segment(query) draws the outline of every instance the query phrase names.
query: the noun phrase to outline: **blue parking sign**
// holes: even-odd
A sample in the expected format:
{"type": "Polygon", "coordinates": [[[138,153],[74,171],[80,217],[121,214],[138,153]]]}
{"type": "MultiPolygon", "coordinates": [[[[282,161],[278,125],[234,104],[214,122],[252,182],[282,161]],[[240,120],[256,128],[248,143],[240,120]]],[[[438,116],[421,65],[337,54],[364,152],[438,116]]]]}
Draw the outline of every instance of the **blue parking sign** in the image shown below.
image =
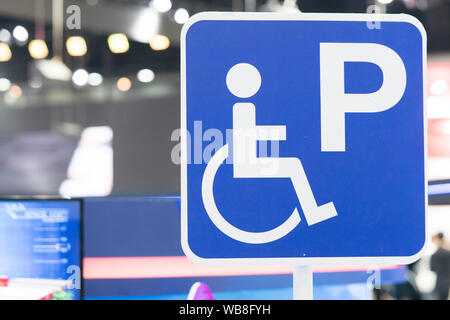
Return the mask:
{"type": "Polygon", "coordinates": [[[185,253],[192,260],[203,263],[282,263],[305,264],[338,263],[410,263],[420,256],[426,241],[426,128],[424,80],[426,57],[426,34],[420,22],[407,15],[324,14],[227,13],[204,13],[193,16],[184,26],[181,37],[181,176],[182,246],[185,253]]]}

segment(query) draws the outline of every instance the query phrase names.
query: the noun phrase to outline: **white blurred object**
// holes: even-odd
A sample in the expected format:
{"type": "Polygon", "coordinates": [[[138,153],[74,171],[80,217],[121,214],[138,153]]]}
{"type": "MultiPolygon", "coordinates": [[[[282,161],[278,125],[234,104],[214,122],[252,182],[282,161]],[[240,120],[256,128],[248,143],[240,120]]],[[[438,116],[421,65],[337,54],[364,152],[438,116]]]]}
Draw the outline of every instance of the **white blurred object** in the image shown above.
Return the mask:
{"type": "Polygon", "coordinates": [[[445,96],[432,96],[427,98],[427,118],[430,119],[442,119],[449,118],[450,120],[450,108],[448,108],[448,104],[449,98],[445,96]]]}
{"type": "Polygon", "coordinates": [[[0,91],[3,92],[8,91],[10,89],[11,85],[11,83],[9,79],[5,78],[0,78],[0,91]]]}
{"type": "Polygon", "coordinates": [[[95,72],[93,73],[89,73],[88,78],[88,84],[92,86],[97,86],[101,85],[103,81],[103,76],[100,74],[95,72]]]}
{"type": "Polygon", "coordinates": [[[172,8],[172,4],[170,0],[154,0],[149,3],[157,10],[157,11],[163,13],[167,12],[172,8]]]}
{"type": "Polygon", "coordinates": [[[50,300],[57,291],[70,288],[71,280],[44,279],[30,278],[15,278],[10,281],[7,287],[0,288],[0,300],[50,300]]]}
{"type": "Polygon", "coordinates": [[[298,8],[297,4],[297,0],[285,0],[281,3],[280,1],[276,0],[267,0],[267,2],[259,8],[259,11],[277,12],[288,13],[299,13],[300,11],[298,8]]]}
{"type": "Polygon", "coordinates": [[[430,269],[430,256],[426,256],[422,258],[422,259],[419,263],[418,270],[419,268],[418,273],[415,279],[415,280],[417,287],[421,293],[429,294],[432,293],[435,287],[436,281],[436,274],[432,271],[430,269]]]}
{"type": "Polygon", "coordinates": [[[447,92],[448,90],[448,85],[446,81],[442,79],[441,79],[431,83],[429,90],[430,88],[430,93],[434,95],[441,95],[447,92]]]}
{"type": "Polygon", "coordinates": [[[431,255],[436,251],[436,247],[429,239],[429,241],[423,256],[418,262],[417,269],[417,275],[415,279],[416,285],[420,292],[424,294],[428,294],[432,293],[435,287],[436,283],[436,275],[432,270],[431,272],[430,263],[431,255]]]}
{"type": "Polygon", "coordinates": [[[18,42],[22,43],[27,41],[29,36],[28,32],[23,26],[19,25],[13,29],[13,36],[18,42]]]}
{"type": "Polygon", "coordinates": [[[61,61],[57,59],[42,59],[35,62],[36,67],[41,74],[46,78],[51,80],[68,81],[72,78],[72,71],[61,61]]]}
{"type": "Polygon", "coordinates": [[[189,18],[189,12],[184,8],[178,8],[175,12],[174,17],[175,21],[179,24],[184,24],[189,18]]]}
{"type": "Polygon", "coordinates": [[[85,86],[88,82],[89,76],[87,71],[83,69],[78,69],[72,73],[72,82],[77,86],[81,87],[85,86]]]}
{"type": "Polygon", "coordinates": [[[160,14],[156,11],[151,8],[145,8],[140,10],[139,14],[133,22],[132,21],[132,26],[130,32],[129,31],[130,38],[143,43],[148,43],[153,36],[157,33],[160,28],[161,20],[160,14]]]}
{"type": "Polygon", "coordinates": [[[450,177],[450,158],[446,157],[433,157],[429,156],[427,160],[428,161],[427,166],[427,176],[429,181],[434,181],[438,180],[449,179],[450,177]]]}
{"type": "Polygon", "coordinates": [[[74,153],[68,168],[68,178],[60,185],[59,192],[62,196],[76,197],[93,196],[106,196],[111,193],[113,185],[113,151],[112,146],[113,132],[112,128],[105,126],[84,128],[78,146],[74,153]]]}
{"type": "Polygon", "coordinates": [[[5,43],[10,44],[11,42],[11,34],[8,30],[3,28],[3,29],[0,30],[0,41],[5,43]]]}
{"type": "MultiPolygon", "coordinates": [[[[427,214],[428,218],[427,225],[428,223],[428,233],[430,238],[440,232],[444,233],[444,238],[447,242],[450,238],[450,205],[429,205],[427,214]]],[[[427,252],[431,255],[436,249],[435,245],[430,244],[427,252]]]]}
{"type": "Polygon", "coordinates": [[[137,78],[140,82],[147,83],[148,83],[154,80],[155,75],[153,71],[149,69],[141,69],[137,74],[137,78]]]}

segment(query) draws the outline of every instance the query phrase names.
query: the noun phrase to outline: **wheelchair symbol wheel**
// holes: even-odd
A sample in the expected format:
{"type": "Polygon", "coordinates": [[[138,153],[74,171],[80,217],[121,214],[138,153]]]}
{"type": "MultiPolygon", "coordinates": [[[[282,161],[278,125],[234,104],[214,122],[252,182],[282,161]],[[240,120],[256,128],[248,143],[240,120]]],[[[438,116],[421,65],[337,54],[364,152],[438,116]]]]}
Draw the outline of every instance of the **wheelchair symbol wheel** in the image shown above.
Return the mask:
{"type": "Polygon", "coordinates": [[[202,195],[204,206],[209,217],[217,228],[229,237],[241,242],[256,244],[268,243],[279,239],[283,237],[293,230],[300,222],[301,219],[296,207],[288,219],[281,225],[271,230],[263,232],[250,232],[239,229],[228,222],[219,211],[216,206],[213,194],[213,185],[215,176],[221,164],[225,161],[228,156],[228,144],[227,144],[218,150],[210,160],[204,173],[202,184],[202,195]]]}

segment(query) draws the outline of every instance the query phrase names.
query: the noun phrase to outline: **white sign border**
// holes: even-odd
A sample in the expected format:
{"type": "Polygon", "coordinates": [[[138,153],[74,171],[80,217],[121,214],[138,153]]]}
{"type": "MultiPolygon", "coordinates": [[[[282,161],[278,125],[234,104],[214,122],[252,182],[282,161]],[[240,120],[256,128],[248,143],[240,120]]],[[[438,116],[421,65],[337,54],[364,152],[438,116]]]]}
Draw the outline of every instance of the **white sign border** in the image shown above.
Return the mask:
{"type": "Polygon", "coordinates": [[[428,225],[427,210],[428,206],[427,179],[427,142],[426,85],[427,45],[427,37],[425,29],[419,20],[412,16],[405,14],[366,14],[304,13],[293,14],[275,13],[219,12],[203,12],[194,15],[185,23],[181,32],[180,41],[181,111],[181,187],[180,191],[181,199],[181,243],[183,251],[189,259],[199,264],[214,265],[254,265],[261,264],[284,265],[325,265],[329,264],[338,265],[380,265],[409,264],[419,259],[426,249],[428,238],[428,225]],[[187,153],[186,120],[186,36],[190,27],[197,22],[207,20],[255,20],[334,21],[395,22],[406,22],[412,24],[418,29],[422,36],[423,78],[423,100],[424,152],[425,209],[425,237],[423,246],[416,254],[409,256],[345,257],[319,257],[265,258],[203,258],[198,256],[190,249],[188,241],[187,184],[187,153]]]}

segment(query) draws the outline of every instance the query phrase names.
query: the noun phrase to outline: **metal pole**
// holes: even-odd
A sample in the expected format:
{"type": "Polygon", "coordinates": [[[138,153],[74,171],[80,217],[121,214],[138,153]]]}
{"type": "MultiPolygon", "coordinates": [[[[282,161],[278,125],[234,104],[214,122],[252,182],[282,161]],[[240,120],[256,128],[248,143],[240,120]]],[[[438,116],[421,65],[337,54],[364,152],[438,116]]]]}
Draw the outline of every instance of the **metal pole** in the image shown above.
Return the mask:
{"type": "Polygon", "coordinates": [[[313,300],[313,277],[312,266],[298,265],[294,266],[293,275],[293,300],[313,300]]]}

